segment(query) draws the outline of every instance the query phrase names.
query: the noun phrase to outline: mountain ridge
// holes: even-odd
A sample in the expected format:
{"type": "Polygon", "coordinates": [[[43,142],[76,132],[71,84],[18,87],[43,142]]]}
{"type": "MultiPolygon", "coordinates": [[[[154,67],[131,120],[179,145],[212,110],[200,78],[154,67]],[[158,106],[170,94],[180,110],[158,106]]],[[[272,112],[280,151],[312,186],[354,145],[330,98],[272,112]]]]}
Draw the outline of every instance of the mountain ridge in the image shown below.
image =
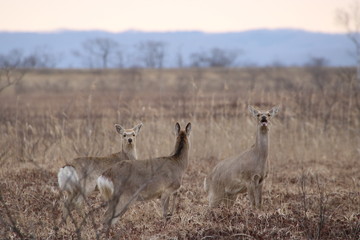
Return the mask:
{"type": "Polygon", "coordinates": [[[60,68],[75,68],[84,67],[83,60],[75,56],[74,51],[82,52],[82,43],[89,39],[102,38],[109,38],[119,43],[129,65],[137,65],[139,51],[136,47],[142,42],[151,41],[158,41],[165,43],[165,52],[164,67],[176,67],[179,55],[183,58],[184,66],[190,65],[192,53],[207,52],[214,48],[233,50],[241,50],[242,54],[237,58],[236,66],[250,65],[265,66],[278,62],[285,66],[300,66],[305,64],[313,57],[325,58],[331,66],[355,66],[355,61],[348,53],[352,51],[354,47],[345,34],[339,33],[330,33],[312,32],[299,29],[255,29],[244,31],[215,33],[192,30],[188,31],[147,32],[135,30],[129,30],[116,33],[99,30],[59,30],[47,32],[16,32],[0,31],[0,54],[4,54],[13,49],[20,49],[29,54],[38,49],[60,57],[56,66],[60,68]]]}

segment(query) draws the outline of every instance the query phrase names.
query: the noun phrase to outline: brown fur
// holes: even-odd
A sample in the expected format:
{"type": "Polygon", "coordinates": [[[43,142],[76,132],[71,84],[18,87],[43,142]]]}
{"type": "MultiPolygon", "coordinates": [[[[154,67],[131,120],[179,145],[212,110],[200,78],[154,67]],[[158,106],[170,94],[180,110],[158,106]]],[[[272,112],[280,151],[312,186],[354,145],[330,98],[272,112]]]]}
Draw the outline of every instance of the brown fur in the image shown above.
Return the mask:
{"type": "Polygon", "coordinates": [[[117,124],[115,125],[117,132],[123,137],[122,151],[105,157],[83,157],[74,159],[59,170],[58,179],[61,190],[66,191],[66,197],[63,208],[63,218],[66,219],[72,209],[75,205],[79,205],[85,197],[95,190],[97,178],[105,171],[115,164],[125,160],[137,160],[136,143],[136,137],[142,125],[140,124],[131,129],[125,129],[117,124]],[[78,181],[72,181],[71,177],[60,173],[67,167],[66,171],[71,171],[75,180],[78,181]],[[73,185],[71,186],[66,186],[66,184],[73,185]],[[127,139],[131,138],[131,142],[127,139]],[[69,180],[65,179],[68,177],[69,180]]]}
{"type": "Polygon", "coordinates": [[[247,192],[252,206],[257,208],[261,208],[262,190],[263,182],[267,175],[267,169],[266,162],[268,154],[268,128],[270,118],[276,114],[278,110],[277,107],[265,112],[261,112],[249,106],[249,110],[257,120],[257,132],[255,144],[247,151],[238,156],[227,159],[219,162],[205,179],[204,184],[204,188],[207,193],[210,207],[217,207],[223,200],[227,206],[232,206],[235,201],[238,194],[247,192]]]}
{"type": "MultiPolygon", "coordinates": [[[[147,160],[131,161],[124,161],[115,165],[104,173],[98,180],[98,187],[104,198],[109,201],[107,210],[105,216],[105,224],[115,223],[126,211],[130,204],[134,201],[144,201],[156,198],[160,198],[164,217],[168,218],[168,209],[170,196],[174,194],[181,186],[182,177],[188,164],[188,153],[190,145],[188,138],[191,130],[191,123],[187,125],[185,131],[180,131],[180,125],[177,123],[175,127],[177,136],[174,151],[170,156],[151,159],[147,160]],[[110,182],[113,184],[113,189],[110,190],[111,186],[106,185],[110,182]],[[114,192],[109,199],[108,192],[114,192]]],[[[174,206],[172,206],[172,212],[174,206]]]]}

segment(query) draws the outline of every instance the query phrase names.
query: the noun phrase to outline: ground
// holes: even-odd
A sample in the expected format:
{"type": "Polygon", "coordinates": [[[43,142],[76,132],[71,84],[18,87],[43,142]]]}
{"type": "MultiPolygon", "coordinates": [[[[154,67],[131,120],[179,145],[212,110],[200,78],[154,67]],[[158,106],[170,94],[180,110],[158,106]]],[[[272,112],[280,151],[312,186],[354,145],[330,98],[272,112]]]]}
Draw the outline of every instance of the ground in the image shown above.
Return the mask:
{"type": "Polygon", "coordinates": [[[29,72],[20,84],[0,93],[0,150],[0,235],[2,239],[104,239],[108,238],[119,239],[359,239],[360,229],[359,121],[360,105],[359,91],[354,84],[352,76],[353,69],[327,69],[321,83],[305,68],[252,68],[244,69],[110,70],[106,71],[55,70],[29,72]],[[126,127],[132,127],[141,121],[144,125],[137,139],[139,158],[143,159],[167,155],[172,151],[174,143],[173,128],[177,120],[184,127],[187,122],[192,122],[190,162],[184,176],[175,213],[169,221],[162,220],[159,199],[133,205],[119,222],[107,233],[102,232],[102,223],[105,205],[96,191],[91,195],[84,207],[84,215],[74,214],[74,219],[66,224],[61,223],[61,207],[62,197],[57,184],[57,171],[66,162],[78,156],[103,156],[121,150],[121,139],[116,132],[114,124],[119,123],[126,127]],[[209,209],[203,186],[204,177],[222,159],[236,155],[251,147],[255,139],[255,122],[247,111],[248,103],[264,110],[280,104],[280,112],[271,125],[270,133],[269,174],[264,184],[263,210],[252,210],[246,194],[239,195],[234,207],[209,209]]]}

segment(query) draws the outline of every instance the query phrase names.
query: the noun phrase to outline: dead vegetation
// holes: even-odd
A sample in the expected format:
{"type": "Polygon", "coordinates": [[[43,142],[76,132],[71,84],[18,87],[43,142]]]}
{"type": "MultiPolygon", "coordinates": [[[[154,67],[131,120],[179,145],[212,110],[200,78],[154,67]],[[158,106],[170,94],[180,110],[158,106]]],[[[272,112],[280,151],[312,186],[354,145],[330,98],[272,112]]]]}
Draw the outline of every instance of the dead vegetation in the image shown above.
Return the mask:
{"type": "Polygon", "coordinates": [[[311,72],[301,68],[248,68],[243,69],[115,70],[102,71],[54,70],[29,72],[20,84],[7,89],[0,94],[0,207],[0,235],[2,239],[104,239],[104,235],[100,230],[105,208],[98,193],[93,193],[86,202],[84,215],[74,214],[68,225],[61,224],[60,192],[57,185],[56,172],[66,161],[79,156],[104,156],[121,150],[121,141],[113,129],[114,122],[129,125],[139,121],[144,123],[141,135],[137,138],[138,158],[142,159],[168,155],[173,146],[173,136],[169,133],[176,120],[182,124],[191,121],[192,130],[189,166],[185,173],[175,213],[167,223],[161,216],[160,200],[133,205],[109,234],[111,238],[119,239],[358,239],[360,232],[360,189],[359,160],[360,95],[355,80],[355,69],[325,69],[326,74],[314,77],[311,72]],[[271,126],[271,136],[269,156],[270,167],[263,193],[263,211],[252,211],[246,196],[239,197],[233,207],[208,208],[206,195],[203,191],[203,179],[220,159],[236,155],[250,147],[254,140],[254,125],[247,113],[248,103],[264,109],[280,103],[281,110],[271,126]]]}

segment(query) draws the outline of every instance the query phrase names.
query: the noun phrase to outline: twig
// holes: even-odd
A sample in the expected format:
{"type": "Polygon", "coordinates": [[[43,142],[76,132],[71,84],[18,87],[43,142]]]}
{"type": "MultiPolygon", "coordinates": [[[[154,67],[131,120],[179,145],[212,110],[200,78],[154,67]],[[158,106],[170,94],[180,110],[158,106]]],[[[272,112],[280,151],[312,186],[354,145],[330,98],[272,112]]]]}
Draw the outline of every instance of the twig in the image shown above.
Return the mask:
{"type": "MultiPolygon", "coordinates": [[[[2,196],[2,194],[0,191],[0,201],[2,204],[5,210],[7,216],[10,222],[10,224],[8,224],[11,228],[14,233],[21,239],[25,239],[25,234],[23,234],[19,228],[18,229],[17,224],[15,220],[12,216],[9,209],[4,200],[2,196]]],[[[4,222],[5,223],[6,223],[5,219],[4,222]]]]}

